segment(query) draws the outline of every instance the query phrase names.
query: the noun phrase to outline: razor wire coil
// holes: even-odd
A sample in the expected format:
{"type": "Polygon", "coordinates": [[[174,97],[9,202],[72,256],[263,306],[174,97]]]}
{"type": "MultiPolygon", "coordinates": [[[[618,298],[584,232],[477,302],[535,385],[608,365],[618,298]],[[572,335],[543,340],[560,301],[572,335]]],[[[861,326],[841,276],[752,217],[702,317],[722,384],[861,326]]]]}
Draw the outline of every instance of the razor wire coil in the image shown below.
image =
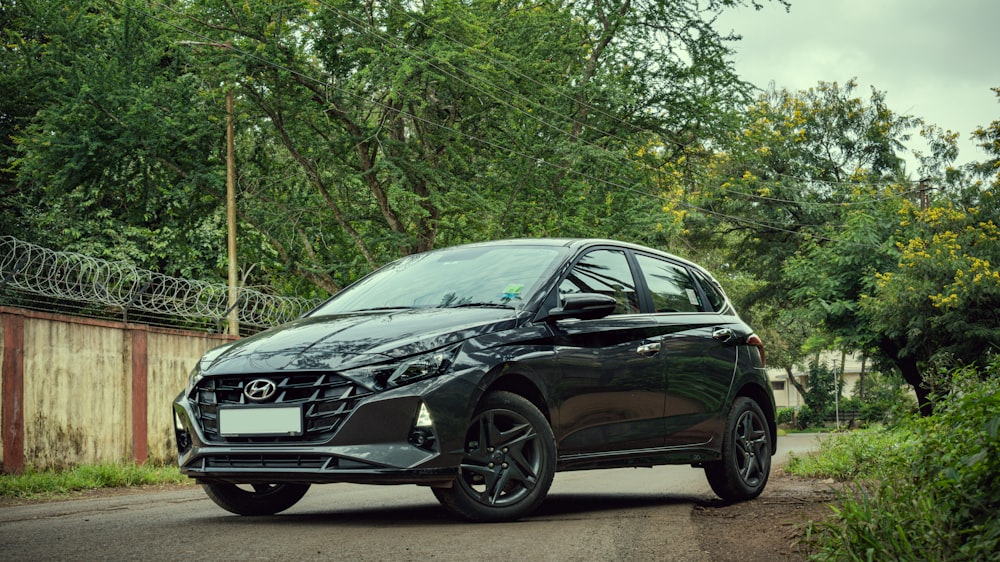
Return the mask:
{"type": "MultiPolygon", "coordinates": [[[[174,277],[138,268],[126,262],[105,260],[74,252],[52,250],[8,236],[0,236],[0,291],[11,289],[23,294],[40,309],[48,301],[70,301],[83,304],[77,308],[91,310],[94,316],[108,316],[107,307],[139,322],[144,317],[152,319],[153,324],[216,327],[225,320],[229,309],[227,285],[174,277]]],[[[240,324],[252,327],[255,331],[291,320],[320,304],[318,300],[272,295],[250,288],[238,287],[236,307],[240,324]]]]}

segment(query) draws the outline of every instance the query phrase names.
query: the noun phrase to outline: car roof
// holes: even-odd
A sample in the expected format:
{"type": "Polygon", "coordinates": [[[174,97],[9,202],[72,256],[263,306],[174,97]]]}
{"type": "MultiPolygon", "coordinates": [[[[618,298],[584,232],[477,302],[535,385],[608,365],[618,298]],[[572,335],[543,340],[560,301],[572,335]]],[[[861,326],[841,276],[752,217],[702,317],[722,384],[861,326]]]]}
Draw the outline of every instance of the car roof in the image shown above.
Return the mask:
{"type": "Polygon", "coordinates": [[[559,247],[567,247],[575,252],[586,248],[598,246],[616,246],[633,250],[659,255],[684,264],[707,274],[705,269],[691,261],[662,250],[634,243],[602,238],[569,238],[542,237],[538,238],[513,238],[479,242],[462,245],[467,247],[482,246],[510,246],[525,245],[559,247]]]}

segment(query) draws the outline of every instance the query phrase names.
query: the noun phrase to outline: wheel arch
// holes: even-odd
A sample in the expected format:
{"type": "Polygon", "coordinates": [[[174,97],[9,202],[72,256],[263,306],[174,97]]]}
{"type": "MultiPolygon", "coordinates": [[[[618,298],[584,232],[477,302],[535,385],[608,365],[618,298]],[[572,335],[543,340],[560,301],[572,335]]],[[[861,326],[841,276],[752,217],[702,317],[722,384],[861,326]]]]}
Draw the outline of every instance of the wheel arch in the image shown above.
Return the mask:
{"type": "Polygon", "coordinates": [[[484,396],[493,391],[507,391],[521,396],[530,401],[542,414],[551,426],[552,421],[547,403],[543,393],[537,384],[528,377],[516,372],[510,372],[502,374],[490,383],[483,393],[484,396]]]}
{"type": "MultiPolygon", "coordinates": [[[[772,396],[768,391],[757,384],[753,382],[747,382],[736,392],[734,399],[740,397],[745,397],[750,399],[757,403],[765,415],[769,427],[769,431],[772,443],[777,443],[777,437],[776,412],[772,396]]],[[[776,447],[772,447],[771,455],[775,455],[776,447]]]]}

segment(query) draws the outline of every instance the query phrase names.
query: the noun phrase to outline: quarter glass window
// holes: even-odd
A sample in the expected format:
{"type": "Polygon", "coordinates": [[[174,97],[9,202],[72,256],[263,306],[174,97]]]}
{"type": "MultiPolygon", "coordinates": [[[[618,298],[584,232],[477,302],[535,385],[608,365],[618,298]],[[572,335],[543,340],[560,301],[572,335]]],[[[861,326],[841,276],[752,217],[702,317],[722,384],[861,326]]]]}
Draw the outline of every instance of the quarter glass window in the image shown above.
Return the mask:
{"type": "Polygon", "coordinates": [[[714,311],[721,311],[725,303],[725,299],[720,289],[714,281],[710,280],[699,272],[697,275],[698,281],[714,311]]]}
{"type": "Polygon", "coordinates": [[[615,314],[625,314],[640,312],[633,276],[624,252],[609,250],[595,250],[584,255],[577,263],[559,286],[560,295],[576,293],[598,293],[614,297],[616,302],[615,314]]]}
{"type": "Polygon", "coordinates": [[[703,310],[699,296],[694,284],[686,269],[666,261],[639,254],[636,257],[650,291],[655,312],[695,312],[703,310]]]}

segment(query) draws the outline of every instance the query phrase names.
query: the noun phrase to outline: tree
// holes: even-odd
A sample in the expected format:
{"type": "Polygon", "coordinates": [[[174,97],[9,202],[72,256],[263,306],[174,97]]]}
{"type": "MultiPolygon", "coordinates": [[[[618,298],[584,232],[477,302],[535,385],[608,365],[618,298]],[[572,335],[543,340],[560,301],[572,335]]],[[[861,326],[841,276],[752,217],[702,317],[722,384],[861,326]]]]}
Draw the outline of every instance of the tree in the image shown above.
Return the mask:
{"type": "MultiPolygon", "coordinates": [[[[989,159],[974,166],[972,171],[979,174],[990,182],[993,190],[1000,190],[1000,119],[992,121],[988,126],[981,127],[974,131],[973,136],[984,150],[990,155],[989,159]]],[[[1000,102],[1000,87],[992,89],[1000,102]]]]}
{"type": "MultiPolygon", "coordinates": [[[[752,289],[738,294],[737,305],[762,332],[774,354],[775,365],[794,365],[811,352],[830,347],[835,338],[843,345],[853,345],[848,333],[823,330],[826,304],[817,309],[817,302],[852,301],[850,295],[860,290],[864,268],[859,264],[873,257],[868,248],[879,243],[873,232],[858,232],[859,239],[847,243],[849,251],[835,256],[850,257],[842,274],[826,277],[811,273],[811,267],[803,268],[800,280],[788,278],[796,269],[790,258],[815,246],[819,252],[843,239],[840,228],[852,209],[864,209],[879,205],[879,200],[901,196],[909,187],[886,187],[901,181],[906,170],[900,152],[920,120],[891,112],[882,93],[874,89],[867,100],[855,95],[856,85],[853,80],[843,85],[821,82],[815,88],[794,93],[771,88],[746,110],[742,125],[727,137],[700,180],[691,217],[685,226],[695,233],[694,243],[701,247],[725,248],[725,262],[735,270],[751,273],[757,280],[752,289]],[[828,285],[824,288],[807,289],[796,301],[790,293],[797,282],[828,285]],[[793,302],[807,309],[794,308],[793,302]]],[[[848,332],[858,325],[847,319],[848,332]]],[[[842,314],[834,303],[832,313],[842,314]]],[[[830,316],[833,324],[842,321],[830,316]]]]}
{"type": "MultiPolygon", "coordinates": [[[[948,360],[985,367],[992,353],[1000,348],[1000,215],[993,190],[982,192],[978,206],[959,207],[947,201],[923,210],[909,204],[900,211],[899,230],[905,233],[905,242],[899,242],[899,260],[895,266],[877,272],[874,287],[860,299],[860,309],[872,328],[898,356],[902,365],[913,363],[925,365],[934,360],[948,360]]],[[[902,371],[906,380],[918,388],[918,397],[931,390],[920,375],[907,370],[902,371]]]]}
{"type": "Polygon", "coordinates": [[[799,355],[832,346],[869,353],[888,360],[916,390],[923,414],[930,413],[931,390],[922,376],[928,364],[946,355],[963,362],[976,361],[974,350],[989,349],[997,344],[992,264],[1000,263],[993,254],[994,205],[990,192],[981,191],[968,172],[950,167],[957,154],[954,134],[889,111],[882,94],[874,90],[868,102],[852,96],[853,81],[843,89],[831,83],[796,95],[771,90],[748,113],[746,126],[710,168],[701,217],[721,218],[725,227],[714,232],[730,252],[730,261],[761,280],[754,290],[741,295],[754,324],[778,326],[779,360],[795,362],[799,355]],[[935,174],[925,182],[907,182],[900,152],[915,127],[929,140],[930,154],[919,154],[922,173],[935,174]],[[943,189],[934,195],[926,189],[931,181],[943,189]],[[919,210],[915,201],[923,196],[929,210],[919,210]]]}
{"type": "Polygon", "coordinates": [[[254,181],[241,215],[271,247],[282,266],[332,291],[364,271],[399,255],[471,240],[524,235],[613,236],[642,241],[664,240],[659,207],[650,205],[650,170],[692,151],[699,140],[723,131],[746,90],[725,58],[724,40],[708,25],[712,14],[741,2],[657,2],[543,3],[451,1],[362,3],[354,1],[251,3],[245,12],[218,0],[203,0],[187,6],[183,27],[199,40],[229,47],[201,49],[210,83],[235,85],[243,121],[241,165],[259,171],[285,170],[286,181],[254,181]],[[296,218],[285,222],[275,208],[296,218]]]}
{"type": "Polygon", "coordinates": [[[132,262],[157,271],[202,276],[213,269],[218,253],[207,241],[215,236],[209,216],[217,205],[221,175],[210,155],[220,131],[211,127],[212,110],[199,95],[194,76],[186,72],[184,58],[168,28],[135,12],[128,2],[77,2],[20,0],[11,8],[14,14],[4,57],[5,84],[10,78],[23,105],[15,107],[17,127],[10,137],[17,147],[11,168],[21,199],[17,209],[6,210],[15,234],[44,244],[132,262]]]}
{"type": "Polygon", "coordinates": [[[843,383],[840,371],[824,363],[820,363],[817,358],[810,361],[804,385],[793,376],[791,368],[787,369],[788,379],[804,399],[805,403],[799,410],[796,417],[797,425],[800,429],[821,426],[829,416],[834,413],[836,400],[842,390],[843,383]]]}

